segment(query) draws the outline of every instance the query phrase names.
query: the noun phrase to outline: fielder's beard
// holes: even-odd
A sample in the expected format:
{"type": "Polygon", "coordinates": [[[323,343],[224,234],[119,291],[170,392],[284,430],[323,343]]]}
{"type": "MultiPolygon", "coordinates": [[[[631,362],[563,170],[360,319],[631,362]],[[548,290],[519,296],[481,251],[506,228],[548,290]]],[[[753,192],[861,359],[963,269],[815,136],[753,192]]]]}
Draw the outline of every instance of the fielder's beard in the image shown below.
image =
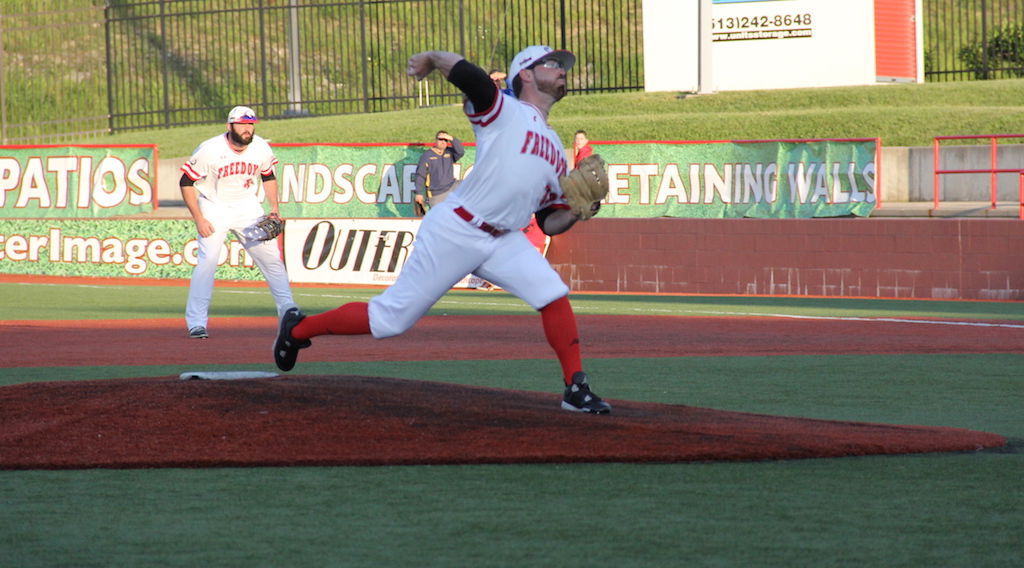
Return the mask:
{"type": "Polygon", "coordinates": [[[230,140],[234,143],[239,146],[246,146],[250,144],[253,139],[252,134],[241,135],[232,128],[228,133],[230,140]]]}

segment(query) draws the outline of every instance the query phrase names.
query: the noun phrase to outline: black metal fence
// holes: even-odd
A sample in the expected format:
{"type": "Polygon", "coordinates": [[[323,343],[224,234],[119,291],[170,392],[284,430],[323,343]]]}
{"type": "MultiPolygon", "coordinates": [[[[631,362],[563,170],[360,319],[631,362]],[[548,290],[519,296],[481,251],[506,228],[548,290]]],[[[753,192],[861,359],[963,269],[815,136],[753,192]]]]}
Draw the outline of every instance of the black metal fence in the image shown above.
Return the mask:
{"type": "Polygon", "coordinates": [[[84,1],[44,0],[0,0],[0,143],[7,144],[53,142],[71,138],[87,138],[108,132],[105,55],[102,35],[103,23],[103,6],[84,1]]]}
{"type": "Polygon", "coordinates": [[[925,75],[927,81],[959,81],[1024,77],[1024,0],[923,0],[925,75]]]}
{"type": "MultiPolygon", "coordinates": [[[[0,0],[0,142],[7,144],[83,140],[106,132],[221,121],[229,107],[244,101],[267,116],[318,115],[396,110],[458,101],[457,92],[436,76],[416,84],[404,75],[405,59],[417,50],[440,48],[459,52],[484,67],[505,69],[512,56],[525,44],[543,43],[576,51],[580,59],[569,80],[573,92],[630,91],[643,89],[642,0],[0,0]]],[[[923,0],[925,75],[928,82],[1024,77],[1024,0],[923,0]]]]}
{"type": "Polygon", "coordinates": [[[627,91],[643,89],[641,0],[193,0],[109,0],[105,16],[110,131],[118,131],[221,121],[231,105],[248,104],[266,116],[326,115],[399,110],[424,105],[457,102],[461,95],[437,75],[419,84],[405,75],[406,61],[410,54],[429,49],[457,51],[486,69],[506,69],[510,59],[526,44],[546,44],[575,51],[580,60],[570,77],[570,92],[627,91]]]}

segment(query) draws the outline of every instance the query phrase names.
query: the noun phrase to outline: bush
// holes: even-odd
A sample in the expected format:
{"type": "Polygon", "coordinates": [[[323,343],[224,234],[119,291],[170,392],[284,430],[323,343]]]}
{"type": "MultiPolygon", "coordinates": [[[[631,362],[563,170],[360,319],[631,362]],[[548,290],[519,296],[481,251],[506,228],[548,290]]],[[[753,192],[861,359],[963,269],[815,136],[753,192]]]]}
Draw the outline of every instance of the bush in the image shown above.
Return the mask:
{"type": "Polygon", "coordinates": [[[998,30],[990,38],[973,42],[960,49],[958,56],[974,74],[976,79],[986,80],[997,77],[995,72],[1004,72],[1003,77],[1024,77],[1024,24],[1007,26],[998,30]]]}

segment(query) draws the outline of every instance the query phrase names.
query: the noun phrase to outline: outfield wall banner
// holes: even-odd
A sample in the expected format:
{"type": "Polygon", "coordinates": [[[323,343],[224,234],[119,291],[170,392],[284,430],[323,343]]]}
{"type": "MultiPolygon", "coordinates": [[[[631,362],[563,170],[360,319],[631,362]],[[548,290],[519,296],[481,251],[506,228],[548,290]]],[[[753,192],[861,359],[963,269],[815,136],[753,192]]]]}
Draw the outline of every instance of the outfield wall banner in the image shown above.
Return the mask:
{"type": "MultiPolygon", "coordinates": [[[[595,150],[608,161],[611,190],[600,215],[604,217],[785,218],[868,216],[875,207],[876,139],[844,140],[595,143],[595,150]]],[[[414,217],[412,205],[416,164],[425,147],[417,145],[275,145],[282,216],[288,218],[375,218],[414,217]]],[[[457,164],[456,177],[470,176],[476,148],[467,144],[465,156],[457,164]]]]}
{"type": "Polygon", "coordinates": [[[647,142],[643,143],[595,143],[595,151],[603,156],[609,164],[610,192],[600,212],[601,217],[774,218],[800,218],[850,216],[868,216],[875,207],[876,157],[877,142],[873,139],[850,141],[817,140],[803,141],[735,141],[688,143],[647,142]]]}
{"type": "Polygon", "coordinates": [[[156,206],[156,145],[79,146],[39,145],[35,146],[0,146],[0,218],[98,218],[130,215],[152,211],[156,206]]]}
{"type": "MultiPolygon", "coordinates": [[[[422,145],[340,145],[274,144],[273,149],[279,161],[275,171],[279,186],[280,212],[285,218],[375,218],[414,217],[413,200],[415,171],[421,154],[428,148],[422,145]]],[[[475,148],[467,144],[465,156],[456,164],[456,177],[462,179],[475,158],[475,148]]]]}
{"type": "MultiPolygon", "coordinates": [[[[0,219],[0,274],[36,275],[78,277],[132,277],[166,279],[189,279],[196,263],[198,246],[194,222],[187,219],[92,219],[86,220],[0,219]]],[[[385,286],[394,282],[411,252],[420,224],[420,219],[289,219],[281,242],[291,282],[385,286]]],[[[216,275],[217,280],[263,280],[262,274],[236,238],[229,237],[222,248],[216,275]]],[[[550,239],[534,231],[527,235],[542,254],[546,252],[550,239]]],[[[481,278],[469,275],[456,284],[455,288],[479,288],[485,284],[481,278]]]]}
{"type": "MultiPolygon", "coordinates": [[[[175,278],[189,278],[196,261],[197,252],[196,229],[193,221],[184,219],[94,219],[90,220],[0,219],[0,273],[57,276],[175,278]]],[[[223,247],[216,278],[228,280],[260,280],[262,275],[239,242],[232,238],[223,247]]]]}
{"type": "MultiPolygon", "coordinates": [[[[291,282],[369,285],[390,285],[396,280],[412,249],[420,223],[420,219],[291,219],[286,222],[285,239],[285,258],[291,282]]],[[[458,288],[478,288],[484,283],[479,277],[468,276],[454,286],[458,288]]]]}

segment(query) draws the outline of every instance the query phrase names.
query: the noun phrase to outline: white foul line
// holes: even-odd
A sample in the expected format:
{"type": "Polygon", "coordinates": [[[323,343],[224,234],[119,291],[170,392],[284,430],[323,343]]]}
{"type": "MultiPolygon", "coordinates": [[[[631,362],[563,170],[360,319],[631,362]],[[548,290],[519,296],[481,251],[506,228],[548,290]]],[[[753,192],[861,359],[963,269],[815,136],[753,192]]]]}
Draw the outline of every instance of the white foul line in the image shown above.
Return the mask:
{"type": "MultiPolygon", "coordinates": [[[[817,316],[786,314],[740,312],[707,311],[695,310],[682,310],[683,313],[716,315],[721,316],[754,317],[801,319],[839,321],[853,321],[920,324],[980,327],[997,327],[1017,329],[1024,329],[1024,324],[976,322],[949,320],[935,320],[882,317],[834,316],[817,316]]],[[[670,312],[668,309],[659,311],[670,312]]]]}

